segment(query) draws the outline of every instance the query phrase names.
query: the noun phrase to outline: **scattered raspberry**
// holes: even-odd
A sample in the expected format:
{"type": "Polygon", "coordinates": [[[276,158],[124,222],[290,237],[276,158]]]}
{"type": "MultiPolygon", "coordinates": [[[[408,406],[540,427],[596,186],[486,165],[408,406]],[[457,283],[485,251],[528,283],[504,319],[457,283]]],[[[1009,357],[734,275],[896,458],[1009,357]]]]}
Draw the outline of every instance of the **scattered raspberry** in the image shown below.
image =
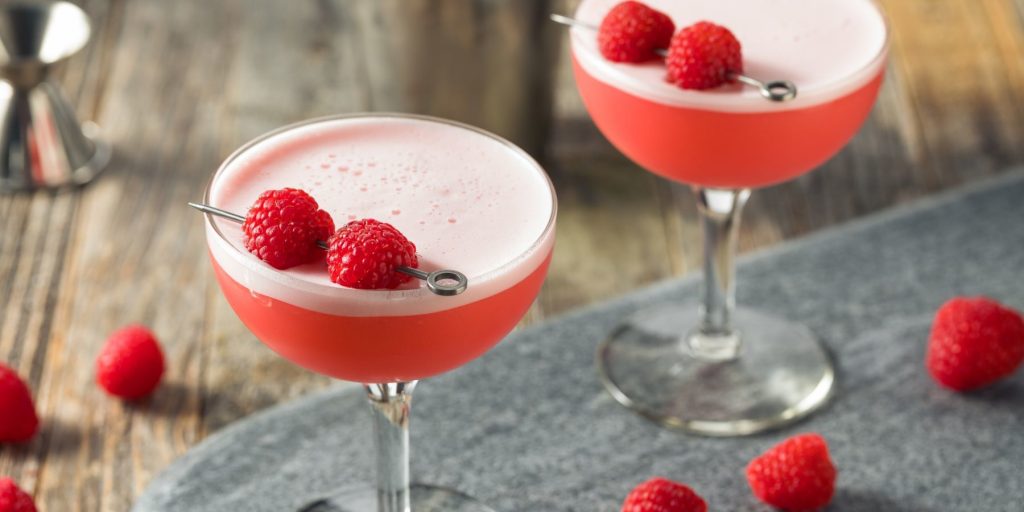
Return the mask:
{"type": "Polygon", "coordinates": [[[603,19],[599,28],[598,41],[600,51],[605,58],[612,61],[637,63],[657,58],[656,50],[667,48],[671,42],[675,27],[671,19],[665,14],[637,1],[625,1],[614,6],[603,19]]]}
{"type": "Polygon", "coordinates": [[[636,486],[628,495],[623,505],[622,512],[706,512],[707,508],[706,502],[694,491],[688,486],[660,477],[655,477],[636,486]]]}
{"type": "Polygon", "coordinates": [[[666,60],[668,72],[668,81],[686,89],[710,89],[735,80],[731,74],[743,72],[743,66],[740,43],[728,28],[705,21],[681,29],[672,39],[666,60]]]}
{"type": "MultiPolygon", "coordinates": [[[[38,432],[39,422],[29,388],[14,370],[0,362],[0,419],[0,442],[27,442],[38,432]]],[[[5,510],[0,507],[0,511],[5,510]]]]}
{"type": "Polygon", "coordinates": [[[0,479],[0,512],[38,512],[31,496],[18,487],[14,481],[10,478],[5,477],[0,479]]]}
{"type": "Polygon", "coordinates": [[[269,190],[262,193],[248,211],[243,227],[245,247],[252,253],[275,268],[283,270],[294,266],[312,262],[322,257],[322,250],[317,246],[317,241],[326,240],[334,230],[334,224],[328,212],[319,209],[317,202],[308,194],[302,190],[290,188],[275,190],[269,190]]]}
{"type": "Polygon", "coordinates": [[[411,279],[408,275],[395,271],[396,266],[418,267],[415,245],[391,225],[372,219],[362,219],[350,222],[338,230],[330,239],[327,259],[328,267],[332,281],[343,286],[365,289],[395,288],[411,279]]]}
{"type": "Polygon", "coordinates": [[[990,299],[982,297],[972,298],[957,297],[950,300],[940,307],[933,322],[926,358],[926,367],[938,383],[953,390],[964,391],[986,386],[1014,372],[1024,360],[1024,321],[1020,314],[990,299]]]}
{"type": "Polygon", "coordinates": [[[793,512],[818,510],[828,504],[833,495],[836,476],[836,470],[830,459],[826,442],[819,434],[800,434],[785,440],[751,461],[746,470],[748,482],[755,496],[769,505],[793,512]]]}
{"type": "Polygon", "coordinates": [[[107,340],[96,361],[97,383],[111,395],[130,400],[140,399],[152,393],[158,385],[165,370],[164,356],[156,338],[147,328],[139,325],[131,325],[115,331],[107,340]]]}

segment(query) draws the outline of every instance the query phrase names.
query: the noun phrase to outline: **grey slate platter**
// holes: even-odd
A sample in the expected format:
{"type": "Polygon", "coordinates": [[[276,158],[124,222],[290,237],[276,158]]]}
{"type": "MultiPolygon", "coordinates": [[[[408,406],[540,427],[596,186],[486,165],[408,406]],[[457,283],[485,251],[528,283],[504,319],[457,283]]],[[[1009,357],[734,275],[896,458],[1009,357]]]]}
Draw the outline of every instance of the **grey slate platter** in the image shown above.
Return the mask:
{"type": "MultiPolygon", "coordinates": [[[[695,299],[700,284],[696,276],[662,284],[512,335],[484,357],[460,369],[420,384],[413,407],[413,473],[416,480],[458,488],[502,511],[615,512],[633,485],[656,474],[690,483],[716,511],[767,511],[749,493],[742,471],[747,461],[780,439],[798,432],[817,431],[828,439],[841,476],[831,511],[1024,511],[1024,372],[981,392],[961,396],[937,388],[922,367],[931,314],[946,298],[962,294],[991,296],[1024,310],[1024,173],[1018,171],[993,181],[890,211],[743,258],[740,267],[739,301],[807,324],[832,349],[839,366],[838,390],[829,406],[807,420],[775,432],[741,439],[697,438],[659,428],[618,405],[600,387],[593,364],[595,346],[622,317],[642,306],[679,298],[695,299]]],[[[212,436],[168,467],[141,496],[133,511],[290,511],[353,482],[372,482],[373,469],[369,418],[361,391],[348,386],[303,398],[249,417],[212,436]]]]}

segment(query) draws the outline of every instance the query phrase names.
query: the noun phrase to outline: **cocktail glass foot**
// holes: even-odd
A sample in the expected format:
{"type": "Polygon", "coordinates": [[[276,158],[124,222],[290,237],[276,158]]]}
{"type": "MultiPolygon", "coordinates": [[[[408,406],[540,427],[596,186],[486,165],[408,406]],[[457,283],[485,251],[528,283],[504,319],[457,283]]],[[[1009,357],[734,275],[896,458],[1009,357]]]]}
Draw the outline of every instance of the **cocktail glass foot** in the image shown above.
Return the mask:
{"type": "Polygon", "coordinates": [[[692,433],[713,436],[747,435],[788,424],[805,416],[825,403],[833,386],[835,375],[831,357],[806,327],[752,310],[738,308],[733,311],[734,338],[716,346],[715,341],[704,338],[695,327],[702,324],[698,305],[666,304],[655,308],[641,311],[629,318],[598,348],[597,363],[605,387],[618,402],[660,424],[692,433]]]}

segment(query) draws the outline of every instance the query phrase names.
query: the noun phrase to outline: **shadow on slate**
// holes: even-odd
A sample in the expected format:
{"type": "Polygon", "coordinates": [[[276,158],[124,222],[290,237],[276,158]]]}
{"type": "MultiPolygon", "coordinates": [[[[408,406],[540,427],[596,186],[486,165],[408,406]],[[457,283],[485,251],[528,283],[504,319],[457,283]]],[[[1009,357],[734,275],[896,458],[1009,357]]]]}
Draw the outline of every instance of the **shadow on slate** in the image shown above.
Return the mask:
{"type": "MultiPolygon", "coordinates": [[[[564,316],[557,321],[515,333],[482,358],[456,371],[423,382],[414,401],[412,470],[416,480],[455,487],[505,512],[614,512],[633,485],[656,474],[690,483],[718,511],[768,511],[750,495],[742,472],[747,462],[775,442],[796,432],[817,431],[828,439],[839,470],[839,487],[830,511],[1020,511],[1024,493],[1024,372],[978,394],[956,395],[934,386],[922,366],[932,312],[953,294],[986,294],[1024,310],[1024,172],[1018,171],[994,180],[876,215],[740,259],[739,301],[806,323],[833,351],[839,366],[838,389],[830,405],[806,421],[769,434],[737,439],[699,438],[661,429],[619,406],[600,387],[593,364],[595,346],[623,316],[646,305],[696,296],[700,282],[693,275],[564,316]]],[[[158,475],[134,507],[135,512],[180,511],[292,511],[352,483],[372,483],[374,470],[369,418],[361,391],[348,386],[303,398],[246,418],[207,439],[158,475]]]]}

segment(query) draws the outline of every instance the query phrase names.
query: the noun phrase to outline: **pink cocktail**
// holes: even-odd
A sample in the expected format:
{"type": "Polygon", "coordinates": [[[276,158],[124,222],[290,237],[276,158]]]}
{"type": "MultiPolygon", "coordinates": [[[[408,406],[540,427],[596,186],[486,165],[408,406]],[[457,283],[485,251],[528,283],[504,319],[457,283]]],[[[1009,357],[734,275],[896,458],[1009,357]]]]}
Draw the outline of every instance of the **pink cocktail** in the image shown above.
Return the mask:
{"type": "Polygon", "coordinates": [[[669,426],[707,435],[742,435],[791,422],[820,406],[828,396],[835,376],[828,356],[806,328],[768,315],[734,308],[733,256],[740,212],[752,188],[772,185],[806,174],[835,154],[853,137],[870,112],[882,82],[888,46],[887,26],[877,6],[870,0],[649,0],[644,3],[669,15],[679,28],[704,20],[727,26],[742,44],[744,74],[764,81],[789,80],[799,89],[795,98],[770,102],[757,88],[738,83],[707,90],[685,90],[667,82],[665,64],[660,58],[641,64],[614,63],[600,55],[595,32],[585,25],[597,25],[619,0],[582,0],[574,17],[585,26],[573,27],[571,37],[573,67],[579,92],[596,126],[619,150],[648,171],[691,186],[696,194],[705,230],[705,290],[699,306],[668,305],[636,314],[600,347],[599,364],[607,388],[621,403],[669,426]]]}
{"type": "Polygon", "coordinates": [[[231,307],[254,335],[283,357],[318,373],[364,384],[371,399],[379,441],[378,488],[361,489],[335,499],[352,509],[373,508],[386,512],[414,510],[419,492],[458,510],[490,510],[461,495],[427,486],[408,486],[408,407],[415,381],[457,368],[486,352],[513,329],[537,295],[546,274],[553,247],[556,201],[549,179],[536,162],[519,149],[494,135],[457,123],[416,116],[383,114],[324,118],[286,127],[261,137],[236,151],[213,176],[205,201],[214,207],[242,214],[263,190],[291,187],[307,190],[340,226],[356,218],[374,218],[392,224],[416,244],[422,270],[457,269],[469,278],[467,290],[455,296],[435,295],[416,279],[397,290],[356,290],[331,283],[323,260],[282,271],[272,268],[245,250],[240,225],[210,216],[206,226],[209,251],[218,282],[231,307]]]}
{"type": "Polygon", "coordinates": [[[878,68],[868,81],[834,99],[822,103],[779,111],[749,112],[716,111],[692,106],[668,105],[639,97],[607,84],[584,70],[578,62],[574,62],[576,80],[588,111],[605,136],[618,148],[640,166],[666,178],[686,183],[717,188],[746,188],[767,186],[792,179],[813,169],[831,157],[851,139],[866,118],[873,105],[882,81],[882,67],[878,68]],[[637,119],[646,119],[638,126],[637,119]]]}
{"type": "Polygon", "coordinates": [[[253,334],[282,356],[306,368],[335,378],[363,383],[412,381],[431,376],[459,367],[484,353],[508,333],[518,323],[538,292],[545,277],[551,250],[533,270],[519,281],[489,297],[444,310],[393,316],[352,316],[306,309],[268,296],[257,294],[230,276],[214,261],[215,271],[222,290],[229,303],[253,334]]]}

